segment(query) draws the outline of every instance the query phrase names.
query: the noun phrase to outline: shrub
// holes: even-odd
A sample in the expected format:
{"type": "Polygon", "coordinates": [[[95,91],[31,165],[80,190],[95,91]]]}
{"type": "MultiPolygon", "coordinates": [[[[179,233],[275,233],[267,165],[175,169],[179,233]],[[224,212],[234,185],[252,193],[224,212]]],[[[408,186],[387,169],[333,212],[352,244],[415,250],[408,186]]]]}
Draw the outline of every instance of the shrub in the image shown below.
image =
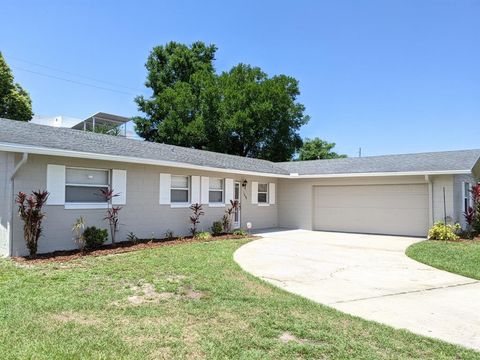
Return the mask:
{"type": "Polygon", "coordinates": [[[49,194],[47,191],[38,191],[29,196],[22,192],[19,192],[17,196],[16,201],[19,207],[19,215],[24,223],[24,238],[31,257],[35,257],[37,253],[38,241],[42,231],[42,221],[46,214],[41,211],[48,198],[49,194]]]}
{"type": "Polygon", "coordinates": [[[169,229],[168,228],[164,234],[164,237],[167,239],[173,239],[175,236],[173,231],[169,229]]]}
{"type": "Polygon", "coordinates": [[[222,233],[223,229],[222,221],[217,221],[213,222],[211,229],[214,236],[220,235],[222,233]]]}
{"type": "Polygon", "coordinates": [[[138,244],[139,240],[137,236],[132,232],[129,232],[127,236],[127,240],[133,243],[134,244],[138,244]]]}
{"type": "Polygon", "coordinates": [[[196,239],[203,240],[207,240],[212,238],[211,232],[203,231],[198,233],[195,236],[196,239]]]}
{"type": "Polygon", "coordinates": [[[74,240],[80,250],[84,250],[86,245],[85,240],[84,234],[85,226],[85,221],[83,217],[79,217],[72,226],[72,231],[75,235],[74,240]]]}
{"type": "Polygon", "coordinates": [[[237,229],[233,231],[233,235],[240,236],[246,236],[248,235],[247,231],[246,231],[242,229],[237,229]]]}
{"type": "Polygon", "coordinates": [[[196,236],[197,231],[197,227],[200,222],[200,217],[204,215],[203,209],[201,204],[195,203],[190,206],[190,210],[191,209],[193,213],[189,218],[191,224],[192,224],[191,228],[191,232],[194,237],[196,236]]]}
{"type": "Polygon", "coordinates": [[[436,222],[433,227],[430,228],[428,234],[428,240],[432,240],[454,241],[459,239],[458,233],[461,231],[461,226],[457,223],[453,225],[448,224],[446,225],[442,222],[436,222]]]}
{"type": "Polygon", "coordinates": [[[107,229],[99,229],[94,226],[90,227],[88,227],[84,229],[83,235],[85,239],[85,244],[87,249],[94,249],[100,246],[105,242],[108,240],[108,233],[107,229]]]}

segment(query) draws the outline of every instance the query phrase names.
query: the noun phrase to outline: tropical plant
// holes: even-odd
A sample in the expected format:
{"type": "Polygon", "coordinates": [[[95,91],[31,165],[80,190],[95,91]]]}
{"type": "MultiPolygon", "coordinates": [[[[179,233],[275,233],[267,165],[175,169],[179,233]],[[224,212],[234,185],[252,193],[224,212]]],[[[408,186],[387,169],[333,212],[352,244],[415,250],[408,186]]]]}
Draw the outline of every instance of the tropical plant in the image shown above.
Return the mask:
{"type": "Polygon", "coordinates": [[[112,199],[120,195],[114,192],[114,190],[110,188],[103,188],[105,189],[100,189],[101,193],[108,204],[106,215],[103,220],[107,220],[109,224],[110,231],[112,243],[116,243],[116,233],[118,232],[119,224],[119,212],[122,208],[118,206],[112,206],[112,199]]]}
{"type": "Polygon", "coordinates": [[[229,233],[231,232],[232,220],[233,216],[238,209],[239,207],[239,202],[236,200],[230,200],[230,204],[228,208],[225,210],[225,214],[222,218],[222,224],[224,232],[229,233]]]}
{"type": "Polygon", "coordinates": [[[445,224],[444,222],[437,222],[428,230],[428,240],[432,240],[455,241],[459,239],[459,235],[458,234],[461,230],[461,226],[457,223],[453,225],[449,224],[445,224]]]}
{"type": "Polygon", "coordinates": [[[129,232],[127,235],[127,241],[129,241],[133,243],[134,244],[138,244],[139,240],[137,236],[133,232],[129,232]]]}
{"type": "Polygon", "coordinates": [[[223,230],[223,226],[222,221],[214,221],[212,225],[211,230],[213,235],[216,236],[221,234],[223,230]]]}
{"type": "Polygon", "coordinates": [[[86,227],[83,233],[83,235],[85,239],[85,247],[90,250],[94,249],[100,246],[108,240],[108,233],[107,229],[101,229],[94,227],[96,226],[92,226],[90,227],[86,227]]]}
{"type": "Polygon", "coordinates": [[[197,227],[200,222],[199,218],[205,214],[202,205],[198,203],[197,203],[190,205],[190,209],[191,209],[193,214],[189,217],[189,218],[191,225],[191,229],[192,236],[196,237],[195,236],[197,232],[197,227]]]}
{"type": "Polygon", "coordinates": [[[78,218],[72,226],[72,231],[74,234],[74,240],[80,250],[84,251],[86,244],[84,235],[85,225],[85,221],[83,217],[82,216],[78,218]]]}
{"type": "Polygon", "coordinates": [[[480,184],[477,184],[473,186],[472,185],[471,194],[473,202],[473,211],[474,211],[472,223],[471,225],[473,230],[477,235],[480,234],[480,184]]]}
{"type": "Polygon", "coordinates": [[[49,194],[47,191],[39,191],[41,190],[32,192],[32,195],[27,196],[24,192],[19,192],[16,198],[16,202],[19,207],[19,215],[24,223],[24,238],[31,257],[35,257],[37,253],[38,243],[39,238],[42,232],[42,222],[46,215],[42,210],[48,198],[49,194]]]}
{"type": "Polygon", "coordinates": [[[197,233],[195,236],[196,239],[203,240],[208,240],[212,238],[212,234],[210,232],[206,231],[204,231],[197,233]]]}

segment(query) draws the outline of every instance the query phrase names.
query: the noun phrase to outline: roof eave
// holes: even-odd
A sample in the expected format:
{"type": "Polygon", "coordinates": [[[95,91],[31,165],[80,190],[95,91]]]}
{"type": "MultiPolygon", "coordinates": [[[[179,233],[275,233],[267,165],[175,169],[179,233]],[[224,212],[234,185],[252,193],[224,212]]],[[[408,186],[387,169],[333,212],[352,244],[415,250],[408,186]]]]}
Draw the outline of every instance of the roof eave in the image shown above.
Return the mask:
{"type": "MultiPolygon", "coordinates": [[[[25,153],[24,152],[32,154],[79,158],[88,159],[130,163],[151,165],[172,167],[219,172],[224,172],[247,175],[271,177],[281,177],[281,174],[242,170],[226,168],[197,165],[173,161],[123,156],[117,155],[102,154],[59,149],[26,145],[1,142],[0,145],[0,151],[25,153]]],[[[284,175],[283,176],[288,177],[288,175],[284,175]]]]}

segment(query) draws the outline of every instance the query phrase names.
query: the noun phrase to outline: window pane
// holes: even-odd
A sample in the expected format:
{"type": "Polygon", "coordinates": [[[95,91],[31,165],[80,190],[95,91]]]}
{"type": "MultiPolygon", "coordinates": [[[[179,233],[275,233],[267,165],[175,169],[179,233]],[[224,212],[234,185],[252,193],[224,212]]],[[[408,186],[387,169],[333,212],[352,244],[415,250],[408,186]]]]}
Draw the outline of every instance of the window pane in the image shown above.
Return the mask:
{"type": "Polygon", "coordinates": [[[221,191],[210,191],[209,194],[209,202],[212,203],[222,203],[223,201],[223,192],[221,191]]]}
{"type": "Polygon", "coordinates": [[[172,189],[171,192],[171,202],[177,202],[184,203],[188,203],[188,190],[176,190],[172,189]]]}
{"type": "Polygon", "coordinates": [[[209,181],[209,185],[210,189],[215,190],[222,190],[223,188],[223,179],[214,178],[210,178],[209,181]]]}
{"type": "Polygon", "coordinates": [[[188,188],[188,177],[186,176],[172,176],[171,179],[171,187],[174,188],[188,188]]]}
{"type": "Polygon", "coordinates": [[[71,184],[108,185],[108,170],[92,170],[84,169],[66,168],[66,184],[71,184]]]}
{"type": "Polygon", "coordinates": [[[265,193],[258,193],[258,202],[261,203],[266,203],[267,201],[267,194],[265,193]]]}
{"type": "Polygon", "coordinates": [[[235,184],[235,194],[234,196],[235,200],[239,200],[240,198],[240,186],[239,184],[235,184]]]}
{"type": "Polygon", "coordinates": [[[66,203],[106,203],[105,199],[100,191],[101,188],[92,187],[72,186],[66,186],[66,203]]]}
{"type": "Polygon", "coordinates": [[[268,191],[268,187],[267,184],[258,184],[258,191],[261,192],[266,192],[268,191]]]}

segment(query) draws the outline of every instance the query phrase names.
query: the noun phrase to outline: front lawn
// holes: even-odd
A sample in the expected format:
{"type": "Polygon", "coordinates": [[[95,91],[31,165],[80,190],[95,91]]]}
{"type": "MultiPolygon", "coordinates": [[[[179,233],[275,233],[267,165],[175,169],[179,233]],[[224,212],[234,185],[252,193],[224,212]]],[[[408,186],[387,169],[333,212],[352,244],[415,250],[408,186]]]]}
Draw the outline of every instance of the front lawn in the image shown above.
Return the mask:
{"type": "Polygon", "coordinates": [[[65,263],[16,263],[6,260],[0,260],[0,353],[2,359],[64,359],[81,358],[104,359],[169,359],[173,358],[240,359],[343,359],[350,358],[373,359],[413,358],[422,359],[480,359],[480,354],[460,347],[352,317],[273,287],[243,272],[232,258],[233,252],[248,240],[224,240],[149,249],[128,253],[96,257],[85,257],[65,263]]]}
{"type": "Polygon", "coordinates": [[[469,241],[449,242],[434,240],[430,240],[417,243],[412,245],[407,249],[406,254],[413,259],[431,266],[454,273],[480,280],[480,241],[469,241]]]}

